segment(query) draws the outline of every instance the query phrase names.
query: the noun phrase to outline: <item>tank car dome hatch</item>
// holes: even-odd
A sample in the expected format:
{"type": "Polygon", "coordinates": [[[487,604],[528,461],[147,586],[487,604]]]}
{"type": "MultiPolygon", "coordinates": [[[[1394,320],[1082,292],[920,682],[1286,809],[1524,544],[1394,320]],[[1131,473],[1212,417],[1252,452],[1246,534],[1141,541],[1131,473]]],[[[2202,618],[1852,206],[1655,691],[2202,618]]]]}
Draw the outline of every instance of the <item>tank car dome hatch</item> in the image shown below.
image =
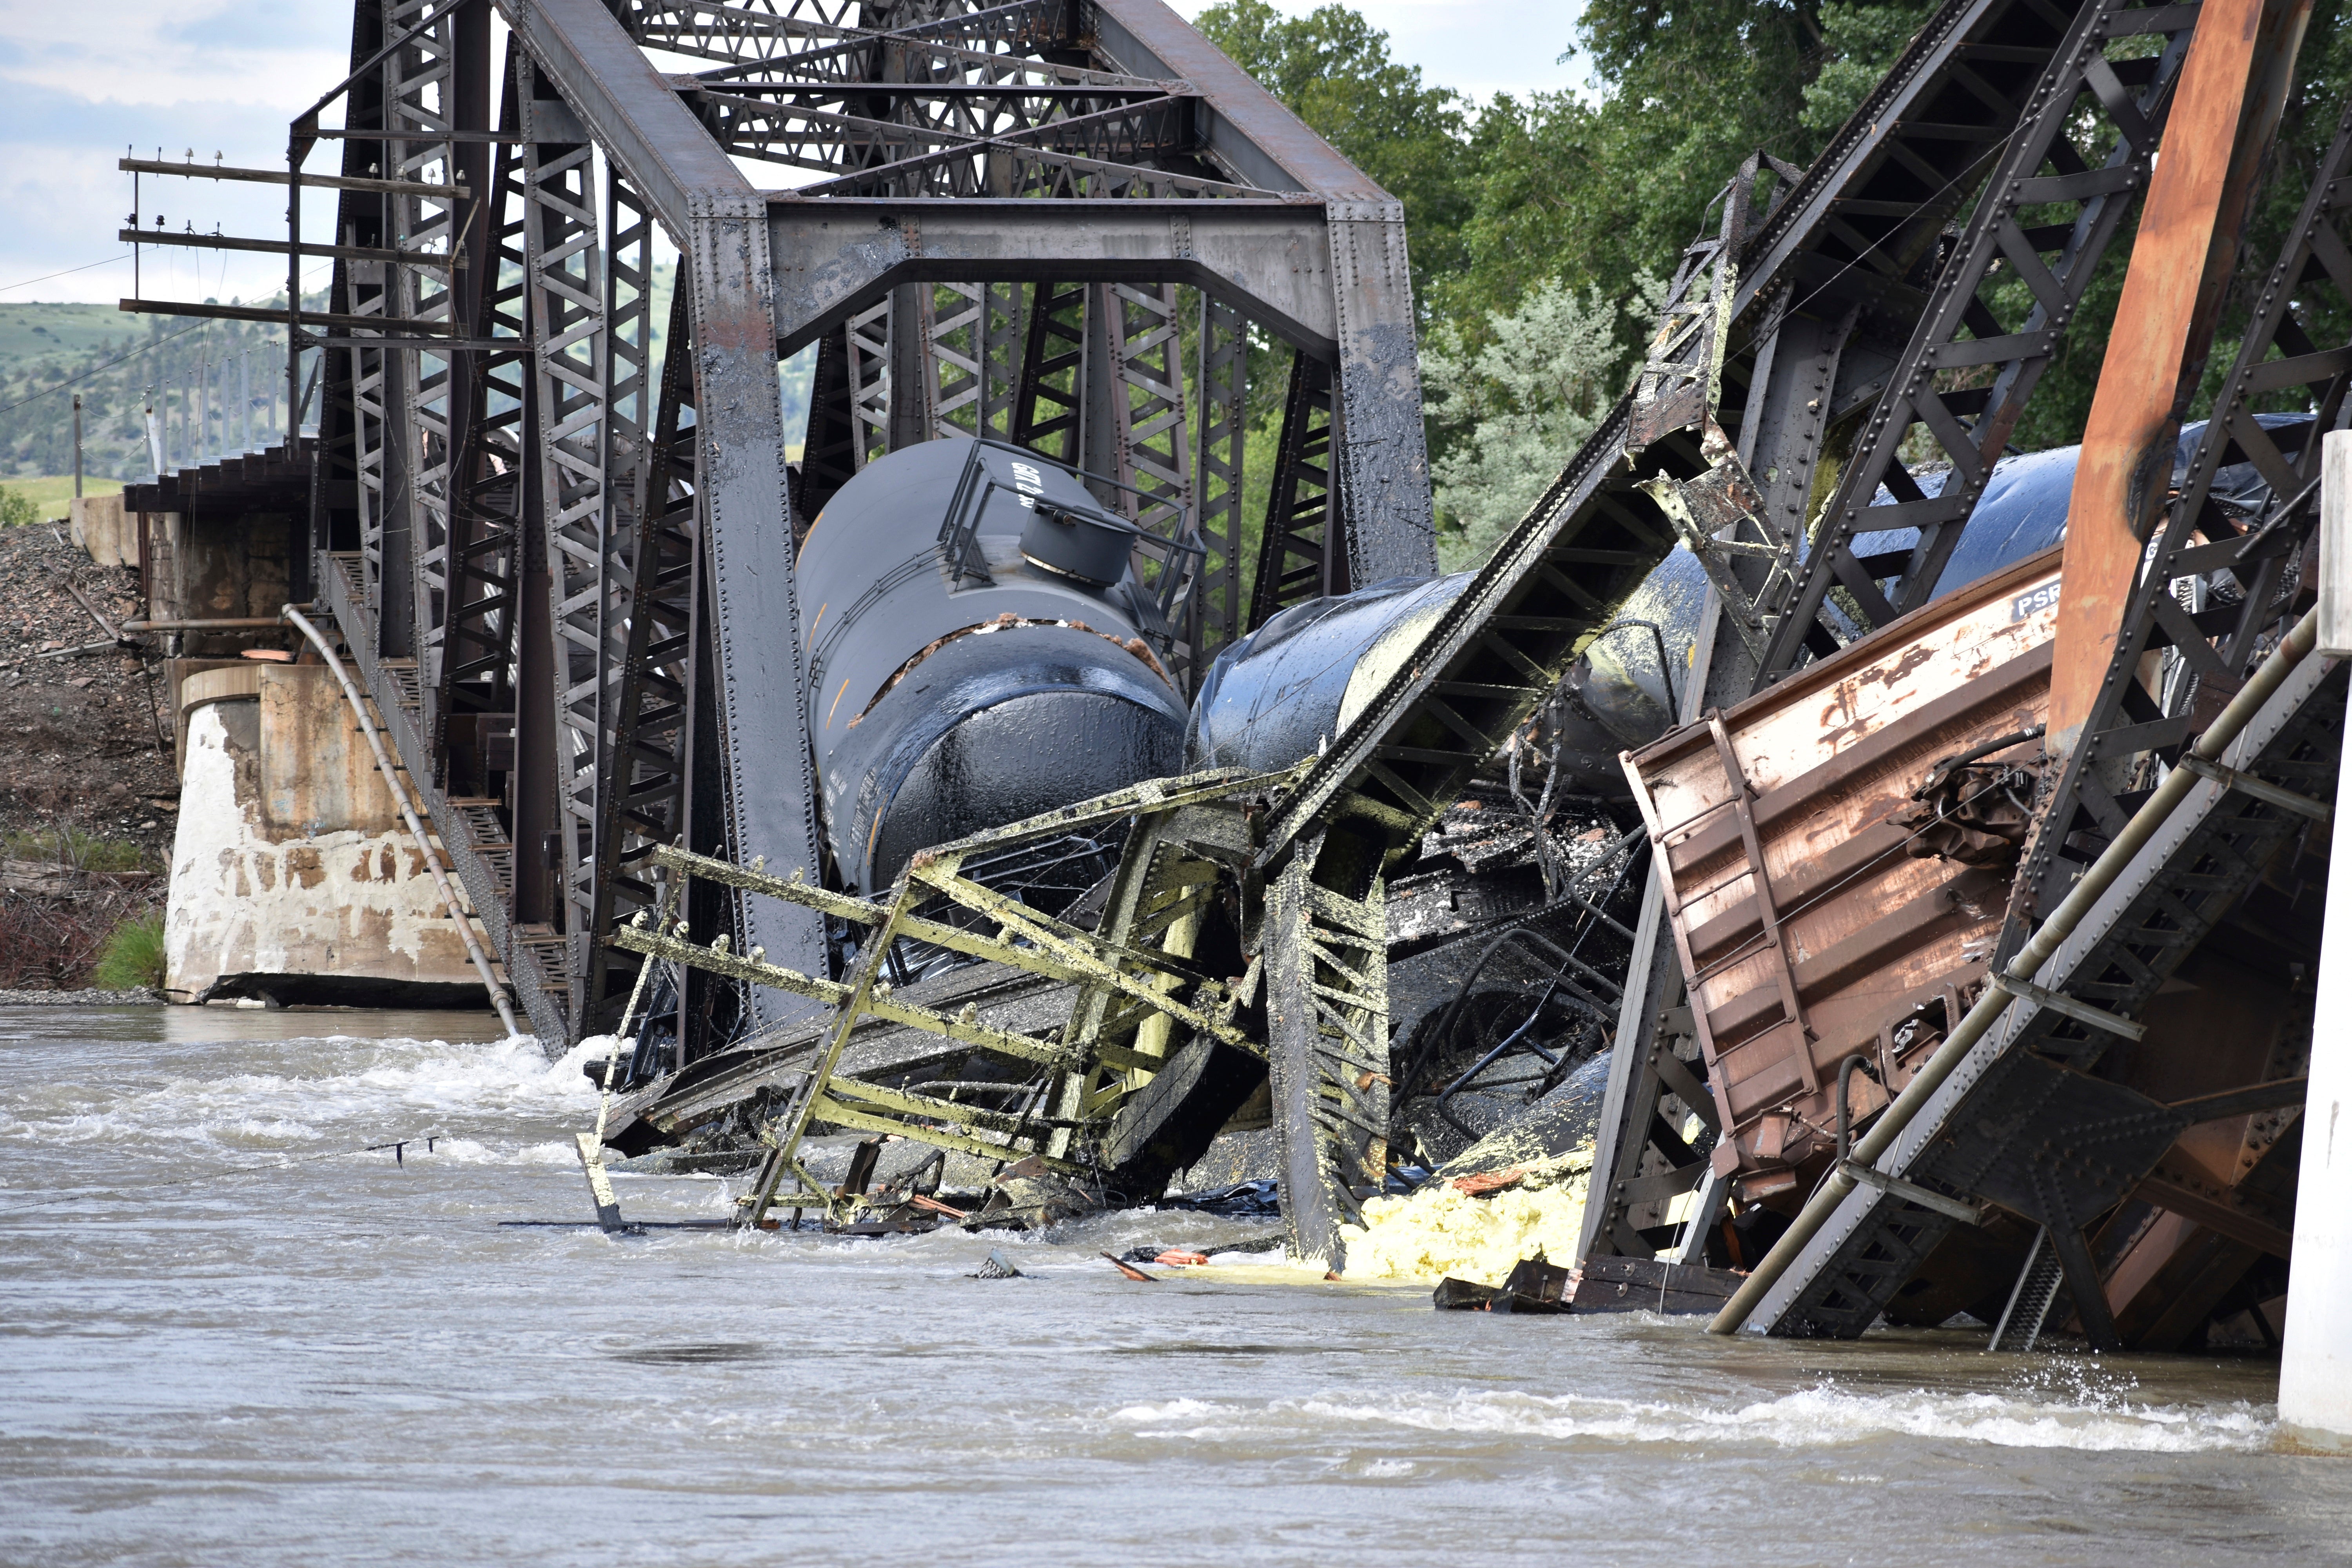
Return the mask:
{"type": "MultiPolygon", "coordinates": [[[[800,599],[808,645],[813,736],[827,846],[844,885],[865,892],[888,886],[917,850],[1181,769],[1187,708],[1166,671],[1170,637],[1161,594],[1145,588],[1132,566],[1139,531],[1109,513],[1072,472],[1024,451],[965,437],[929,441],[875,460],[836,492],[813,524],[798,555],[800,599]],[[1040,506],[1052,517],[1080,519],[1095,536],[1124,530],[1118,576],[1106,583],[1024,552],[1040,506]]],[[[1098,549],[1087,565],[1100,577],[1111,564],[1098,549]]]]}
{"type": "Polygon", "coordinates": [[[1035,567],[1100,588],[1114,584],[1126,575],[1139,529],[1126,520],[1102,514],[1069,511],[1038,500],[1020,536],[1021,558],[1035,567]]]}

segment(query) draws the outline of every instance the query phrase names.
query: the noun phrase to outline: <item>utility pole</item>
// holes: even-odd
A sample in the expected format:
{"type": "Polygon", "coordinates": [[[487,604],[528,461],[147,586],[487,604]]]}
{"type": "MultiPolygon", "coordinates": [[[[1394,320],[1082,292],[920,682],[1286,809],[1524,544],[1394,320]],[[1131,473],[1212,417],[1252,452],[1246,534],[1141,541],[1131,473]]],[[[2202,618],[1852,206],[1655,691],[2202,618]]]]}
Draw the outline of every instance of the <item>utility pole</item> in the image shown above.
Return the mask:
{"type": "Polygon", "coordinates": [[[83,497],[83,444],[82,395],[76,393],[72,403],[74,475],[74,498],[79,500],[83,497]]]}

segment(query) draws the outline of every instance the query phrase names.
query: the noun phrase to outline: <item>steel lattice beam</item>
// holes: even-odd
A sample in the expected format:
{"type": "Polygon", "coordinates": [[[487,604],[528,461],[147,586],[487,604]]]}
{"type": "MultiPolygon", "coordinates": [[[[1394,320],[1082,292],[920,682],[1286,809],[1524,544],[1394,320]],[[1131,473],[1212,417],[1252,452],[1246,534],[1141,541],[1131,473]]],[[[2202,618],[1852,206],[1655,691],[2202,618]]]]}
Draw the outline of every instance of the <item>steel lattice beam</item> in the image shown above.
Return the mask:
{"type": "Polygon", "coordinates": [[[2133,586],[2107,669],[2038,827],[2015,888],[2004,952],[2021,945],[2029,921],[2096,856],[2086,847],[2113,839],[2129,816],[2116,797],[2150,753],[2169,763],[2194,734],[2200,713],[2242,679],[2301,584],[2303,548],[2316,520],[2312,486],[2319,472],[2321,432],[2336,426],[2352,387],[2352,342],[2325,345],[2310,338],[2303,323],[2331,319],[2352,299],[2352,252],[2347,251],[2339,186],[2352,173],[2352,110],[2347,110],[2310,186],[2284,249],[2262,281],[2254,312],[2184,478],[2152,539],[2147,564],[2133,586]],[[2220,469],[2251,462],[2273,491],[2273,510],[2261,519],[2234,515],[2211,494],[2220,469]],[[2256,414],[2258,402],[2286,390],[2301,390],[2309,405],[2310,421],[2267,430],[2256,414]],[[2163,654],[2170,678],[2152,694],[2137,675],[2151,652],[2163,654]]]}
{"type": "Polygon", "coordinates": [[[2009,139],[1948,263],[1830,499],[1792,601],[1769,606],[1781,618],[1764,663],[1769,675],[1787,670],[1811,637],[1832,586],[1874,626],[1883,625],[1929,598],[2042,372],[2060,349],[2084,292],[2147,174],[2195,20],[2196,6],[2138,8],[2103,4],[2084,7],[2034,91],[2020,132],[2009,139]],[[1907,443],[1924,440],[1953,471],[1929,496],[1900,453],[1907,443]],[[2082,121],[2095,116],[2114,125],[2112,150],[2099,165],[2088,165],[2074,146],[2082,121]],[[2161,54],[2111,63],[2105,51],[2119,37],[2162,39],[2161,54]],[[1915,542],[1865,560],[1853,553],[1860,536],[1911,531],[1915,542]],[[2028,284],[2028,300],[2008,321],[1996,312],[1999,284],[2015,277],[2028,284]],[[2029,211],[2045,221],[2024,225],[2029,211]]]}
{"type": "Polygon", "coordinates": [[[1203,667],[1239,633],[1242,623],[1242,511],[1246,427],[1246,343],[1244,324],[1234,308],[1204,294],[1196,340],[1202,406],[1195,430],[1198,447],[1195,461],[1199,536],[1208,554],[1192,593],[1185,635],[1198,665],[1203,667]]]}
{"type": "MultiPolygon", "coordinates": [[[[1180,677],[1238,630],[1247,563],[1236,560],[1247,332],[1278,337],[1318,368],[1327,545],[1344,582],[1433,566],[1400,210],[1156,0],[728,4],[691,0],[358,0],[341,173],[403,187],[341,194],[338,239],[378,250],[396,233],[415,261],[338,258],[331,316],[449,324],[468,336],[444,351],[341,324],[325,390],[316,538],[345,631],[460,869],[541,1033],[574,1037],[602,1023],[612,986],[595,934],[654,896],[638,863],[659,842],[816,870],[814,807],[791,552],[811,512],[870,458],[911,442],[966,432],[1035,445],[1142,491],[1130,504],[1154,534],[1205,534],[1211,571],[1172,617],[1180,677]],[[787,474],[775,362],[812,342],[821,346],[803,472],[787,474]],[[679,250],[674,363],[656,407],[650,315],[656,234],[679,250]],[[492,131],[488,6],[510,26],[505,101],[492,131]],[[737,164],[776,161],[826,176],[795,192],[761,192],[737,164]],[[1199,363],[1183,363],[1177,323],[1197,300],[1205,324],[1199,363]],[[694,76],[663,75],[647,49],[705,60],[694,76]]],[[[821,921],[775,904],[740,904],[729,918],[740,942],[807,973],[828,968],[821,921]]],[[[315,111],[293,127],[297,162],[319,141],[315,111]]]]}

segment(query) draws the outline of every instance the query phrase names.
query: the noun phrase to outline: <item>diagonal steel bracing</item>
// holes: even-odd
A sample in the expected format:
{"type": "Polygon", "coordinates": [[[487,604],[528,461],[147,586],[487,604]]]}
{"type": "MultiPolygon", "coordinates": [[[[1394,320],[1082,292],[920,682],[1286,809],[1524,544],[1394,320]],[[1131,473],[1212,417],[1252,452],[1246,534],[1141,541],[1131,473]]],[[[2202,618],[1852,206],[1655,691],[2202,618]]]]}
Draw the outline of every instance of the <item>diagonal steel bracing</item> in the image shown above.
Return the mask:
{"type": "MultiPolygon", "coordinates": [[[[556,722],[554,774],[562,897],[575,948],[582,947],[590,907],[598,770],[604,757],[602,710],[609,679],[618,670],[605,656],[604,634],[610,592],[626,590],[613,578],[627,571],[615,548],[626,520],[613,513],[626,482],[614,483],[609,393],[614,340],[603,317],[607,295],[593,146],[552,139],[574,133],[578,121],[551,92],[543,98],[536,70],[520,72],[523,132],[532,139],[526,191],[526,239],[536,422],[530,457],[538,468],[555,647],[550,670],[556,722]]],[[[577,978],[572,1005],[577,1016],[591,962],[583,950],[567,966],[577,978]]]]}
{"type": "MultiPolygon", "coordinates": [[[[1940,9],[1812,166],[1761,204],[1738,249],[1717,417],[1736,444],[1736,471],[1748,489],[1738,538],[1780,541],[1776,560],[1729,558],[1739,591],[1726,602],[1756,612],[1743,627],[1724,612],[1701,635],[1685,721],[1748,692],[1930,594],[2043,366],[2059,349],[2091,269],[2136,198],[2198,8],[1955,0],[1940,9]],[[1929,498],[1910,474],[1920,446],[1941,446],[1955,472],[1929,498]]],[[[1649,1064],[1680,980],[1671,962],[1635,968],[1596,1159],[1587,1250],[1649,1249],[1607,1231],[1621,1190],[1691,1155],[1659,1140],[1647,1108],[1664,1088],[1649,1064]]],[[[1654,889],[1643,929],[1664,921],[1654,889]]]]}
{"type": "Polygon", "coordinates": [[[1194,462],[1197,531],[1207,554],[1192,592],[1184,635],[1201,668],[1237,635],[1242,626],[1242,517],[1246,431],[1247,347],[1244,323],[1234,307],[1203,294],[1196,339],[1201,410],[1194,429],[1198,446],[1194,462]]]}
{"type": "MultiPolygon", "coordinates": [[[[1146,572],[1205,547],[1208,571],[1170,606],[1180,679],[1240,631],[1253,563],[1239,559],[1244,374],[1252,331],[1289,344],[1318,386],[1318,530],[1341,583],[1433,568],[1401,209],[1157,1],[741,5],[567,0],[357,0],[352,79],[342,89],[344,174],[396,180],[395,193],[343,192],[339,242],[422,252],[418,264],[338,258],[316,529],[329,595],[466,883],[542,1034],[578,1037],[613,1011],[611,966],[593,936],[655,897],[643,859],[659,843],[814,872],[814,807],[791,552],[808,515],[871,458],[913,441],[983,433],[1085,463],[1157,538],[1146,572]],[[782,428],[777,357],[819,344],[809,428],[782,428]],[[654,353],[656,261],[676,251],[676,297],[658,397],[654,353]],[[741,171],[765,162],[817,176],[795,191],[761,191],[741,171]],[[492,9],[509,25],[506,70],[488,60],[492,9]],[[692,76],[663,75],[646,51],[701,61],[692,76]]],[[[742,901],[728,918],[740,941],[805,973],[828,970],[822,921],[791,902],[742,901]]],[[[780,1022],[794,997],[753,996],[751,1026],[780,1022]]],[[[317,112],[295,126],[297,162],[323,139],[317,112]]]]}
{"type": "Polygon", "coordinates": [[[2007,138],[1967,225],[1839,478],[1809,549],[1804,574],[1772,612],[1779,626],[1764,659],[1767,678],[1790,668],[1809,643],[1825,647],[1822,620],[1832,589],[1843,590],[1844,605],[1825,614],[1846,635],[1895,619],[1929,598],[2042,374],[2061,347],[2091,279],[2147,175],[2198,12],[2194,5],[2137,6],[2104,0],[2082,8],[2032,92],[2017,132],[2007,138]],[[2106,155],[2094,163],[2079,149],[2086,124],[2107,126],[2106,155]],[[1946,468],[1931,494],[1913,470],[1933,465],[1946,468]],[[1859,540],[1879,536],[1868,557],[1856,554],[1859,540]],[[2141,39],[2156,52],[2128,52],[2141,39]]]}
{"type": "Polygon", "coordinates": [[[2352,343],[2315,341],[2305,325],[2340,320],[2352,300],[2352,252],[2346,247],[2342,186],[2352,175],[2352,110],[2348,109],[2315,173],[2285,246],[2258,286],[2252,315],[2187,469],[2154,535],[2096,701],[2045,811],[2014,890],[2005,951],[2021,945],[2026,927],[2120,829],[2129,814],[2118,801],[2156,762],[2170,763],[2258,658],[2304,580],[2305,543],[2315,522],[2321,433],[2338,426],[2352,383],[2352,343]],[[2251,463],[2271,494],[2267,511],[2252,517],[2214,492],[2222,468],[2251,463]],[[2164,676],[2152,691],[2137,673],[2150,653],[2160,654],[2164,676]],[[2300,416],[2263,420],[2262,405],[2301,402],[2300,416]]]}
{"type": "MultiPolygon", "coordinates": [[[[441,0],[404,0],[387,8],[386,26],[407,39],[385,63],[387,128],[396,139],[385,142],[384,176],[410,185],[441,188],[434,194],[405,193],[389,198],[395,241],[402,248],[449,253],[460,216],[457,157],[448,134],[466,118],[457,94],[457,12],[441,0]]],[[[421,353],[389,356],[385,362],[401,413],[392,427],[405,434],[410,492],[405,542],[408,560],[409,656],[416,660],[422,689],[437,696],[442,635],[447,617],[453,416],[460,413],[453,355],[421,353]]],[[[458,307],[455,269],[400,265],[384,268],[391,285],[385,307],[394,317],[446,325],[455,322],[458,307]]],[[[429,729],[436,721],[429,701],[423,721],[429,729]]]]}

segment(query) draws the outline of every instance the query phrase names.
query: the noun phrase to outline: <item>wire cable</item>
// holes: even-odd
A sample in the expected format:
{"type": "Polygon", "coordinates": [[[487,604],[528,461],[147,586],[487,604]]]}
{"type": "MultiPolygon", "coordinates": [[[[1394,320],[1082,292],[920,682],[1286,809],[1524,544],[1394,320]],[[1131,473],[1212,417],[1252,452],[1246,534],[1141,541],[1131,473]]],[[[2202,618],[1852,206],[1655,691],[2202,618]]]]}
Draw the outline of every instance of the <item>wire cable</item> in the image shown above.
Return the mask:
{"type": "Polygon", "coordinates": [[[0,405],[0,414],[6,414],[44,397],[80,384],[115,366],[134,359],[190,332],[198,331],[212,324],[211,318],[206,318],[157,339],[118,357],[10,404],[0,405]]]}
{"type": "Polygon", "coordinates": [[[99,267],[130,259],[129,255],[120,255],[25,280],[15,284],[0,286],[0,292],[7,292],[54,278],[69,275],[99,267]]]}

